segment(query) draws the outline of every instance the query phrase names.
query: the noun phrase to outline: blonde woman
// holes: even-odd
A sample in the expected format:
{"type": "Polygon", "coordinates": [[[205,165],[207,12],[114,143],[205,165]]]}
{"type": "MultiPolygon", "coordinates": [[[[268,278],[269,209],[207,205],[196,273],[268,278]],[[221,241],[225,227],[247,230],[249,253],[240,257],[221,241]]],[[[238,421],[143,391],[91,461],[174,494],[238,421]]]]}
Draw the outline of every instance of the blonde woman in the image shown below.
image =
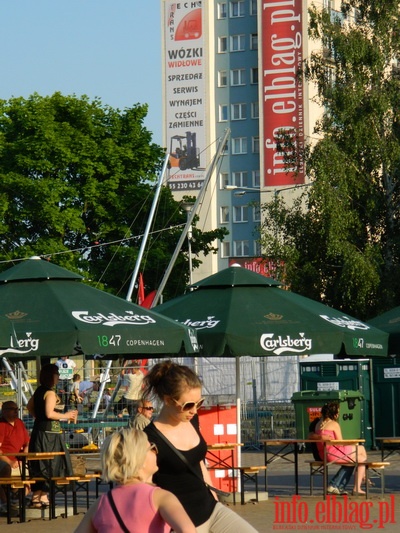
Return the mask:
{"type": "Polygon", "coordinates": [[[103,495],[92,505],[74,533],[118,533],[122,531],[126,533],[169,533],[172,527],[175,533],[196,533],[195,527],[176,497],[171,493],[155,486],[151,483],[152,475],[158,470],[156,458],[157,450],[155,445],[149,442],[145,433],[139,430],[128,428],[124,428],[108,437],[103,445],[101,456],[103,475],[103,480],[118,484],[110,492],[103,495]]]}
{"type": "MultiPolygon", "coordinates": [[[[342,432],[338,420],[339,420],[340,408],[338,402],[329,402],[322,407],[321,412],[321,419],[317,424],[315,430],[315,434],[320,436],[322,440],[316,442],[320,457],[324,456],[324,447],[323,440],[343,440],[342,432]]],[[[364,462],[368,459],[365,448],[359,444],[356,451],[356,445],[327,445],[327,458],[328,462],[334,462],[338,464],[343,463],[355,462],[357,457],[358,462],[364,462]]],[[[355,476],[354,494],[366,494],[361,488],[365,474],[365,466],[361,464],[358,467],[355,476]]]]}

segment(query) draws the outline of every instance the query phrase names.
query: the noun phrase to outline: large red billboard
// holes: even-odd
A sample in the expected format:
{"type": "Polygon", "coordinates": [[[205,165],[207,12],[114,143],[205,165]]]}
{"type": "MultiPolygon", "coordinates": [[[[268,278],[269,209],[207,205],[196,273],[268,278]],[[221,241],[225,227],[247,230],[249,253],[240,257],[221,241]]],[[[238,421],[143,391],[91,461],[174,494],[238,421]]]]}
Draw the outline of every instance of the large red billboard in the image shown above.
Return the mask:
{"type": "Polygon", "coordinates": [[[288,166],[283,153],[277,151],[277,138],[283,133],[290,138],[294,146],[293,152],[300,153],[304,142],[304,121],[303,86],[302,79],[298,77],[298,71],[302,64],[303,59],[302,44],[302,0],[262,0],[262,75],[260,79],[262,84],[263,132],[263,147],[262,156],[265,186],[280,186],[304,183],[304,169],[301,160],[299,165],[288,166]]]}

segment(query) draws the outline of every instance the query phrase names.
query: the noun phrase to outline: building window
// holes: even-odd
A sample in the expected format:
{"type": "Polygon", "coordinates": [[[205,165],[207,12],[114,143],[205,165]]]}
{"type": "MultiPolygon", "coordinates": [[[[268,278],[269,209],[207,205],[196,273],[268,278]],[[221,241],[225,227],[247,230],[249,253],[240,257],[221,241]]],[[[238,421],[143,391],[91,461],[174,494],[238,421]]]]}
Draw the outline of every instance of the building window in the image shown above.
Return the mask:
{"type": "Polygon", "coordinates": [[[252,211],[253,209],[253,221],[256,222],[260,222],[261,220],[261,209],[259,204],[254,206],[253,205],[252,211]]]}
{"type": "Polygon", "coordinates": [[[250,34],[250,49],[253,50],[258,50],[258,34],[256,33],[254,34],[250,34]]]}
{"type": "Polygon", "coordinates": [[[250,15],[257,15],[257,0],[250,0],[250,15]]]}
{"type": "Polygon", "coordinates": [[[230,3],[230,16],[233,18],[240,17],[244,17],[245,15],[245,4],[244,0],[232,0],[230,3]]]}
{"type": "Polygon", "coordinates": [[[250,80],[251,84],[258,84],[258,68],[251,68],[250,71],[250,80]]]}
{"type": "Polygon", "coordinates": [[[246,115],[246,104],[244,103],[239,103],[235,104],[231,104],[231,120],[244,120],[247,118],[246,115]]]}
{"type": "Polygon", "coordinates": [[[246,154],[247,152],[247,137],[238,137],[232,139],[232,154],[236,155],[241,154],[246,154]]]}
{"type": "Polygon", "coordinates": [[[227,37],[219,37],[218,40],[218,53],[226,53],[227,51],[227,37]]]}
{"type": "Polygon", "coordinates": [[[222,190],[226,188],[229,184],[229,174],[226,172],[220,172],[219,176],[220,188],[222,190]]]}
{"type": "Polygon", "coordinates": [[[254,253],[255,257],[260,257],[262,252],[261,251],[261,245],[259,241],[253,241],[254,247],[254,253]]]}
{"type": "Polygon", "coordinates": [[[230,242],[228,241],[224,241],[222,242],[221,251],[221,256],[224,257],[230,257],[230,242]]]}
{"type": "Polygon", "coordinates": [[[253,171],[252,172],[252,186],[256,188],[259,188],[260,186],[260,170],[255,170],[253,171]]]}
{"type": "Polygon", "coordinates": [[[218,19],[223,19],[227,18],[227,4],[225,3],[219,3],[218,6],[218,19]]]}
{"type": "Polygon", "coordinates": [[[236,223],[243,223],[248,222],[248,206],[234,206],[233,209],[233,222],[236,223]]]}
{"type": "Polygon", "coordinates": [[[227,72],[226,70],[222,70],[218,72],[218,87],[226,87],[227,85],[227,72]]]}
{"type": "Polygon", "coordinates": [[[225,224],[229,223],[229,218],[230,220],[229,213],[229,207],[227,206],[223,206],[221,207],[220,208],[220,222],[221,224],[225,224]]]}
{"type": "Polygon", "coordinates": [[[231,85],[234,86],[245,85],[245,69],[235,69],[230,71],[231,85]]]}
{"type": "Polygon", "coordinates": [[[248,176],[247,171],[242,171],[238,172],[233,172],[232,175],[232,185],[233,185],[239,188],[242,187],[247,187],[248,184],[247,177],[248,176]]]}
{"type": "Polygon", "coordinates": [[[240,34],[238,35],[232,35],[230,38],[230,48],[231,52],[245,51],[245,36],[244,34],[240,34]]]}
{"type": "Polygon", "coordinates": [[[228,141],[226,141],[222,149],[222,154],[228,154],[229,152],[229,146],[228,141]]]}
{"type": "Polygon", "coordinates": [[[237,257],[244,257],[249,256],[249,241],[247,240],[241,240],[237,241],[233,241],[233,255],[237,257]]]}
{"type": "Polygon", "coordinates": [[[259,102],[257,101],[251,103],[251,118],[254,119],[258,119],[259,117],[259,102]]]}
{"type": "Polygon", "coordinates": [[[225,105],[219,105],[219,122],[226,122],[228,119],[228,105],[223,104],[225,105]]]}
{"type": "Polygon", "coordinates": [[[253,137],[252,138],[252,153],[257,153],[257,155],[260,151],[260,144],[259,137],[257,136],[253,137]]]}

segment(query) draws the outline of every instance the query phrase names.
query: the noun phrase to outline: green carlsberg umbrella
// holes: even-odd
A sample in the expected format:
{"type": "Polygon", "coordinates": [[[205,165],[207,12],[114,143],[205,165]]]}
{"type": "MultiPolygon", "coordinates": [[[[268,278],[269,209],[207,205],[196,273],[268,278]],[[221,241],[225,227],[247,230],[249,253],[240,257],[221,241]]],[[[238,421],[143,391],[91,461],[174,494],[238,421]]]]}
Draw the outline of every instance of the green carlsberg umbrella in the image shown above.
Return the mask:
{"type": "Polygon", "coordinates": [[[388,334],[334,309],[312,300],[281,288],[276,281],[242,268],[233,266],[207,278],[192,286],[193,290],[156,307],[156,311],[197,330],[200,349],[200,355],[237,357],[242,355],[259,356],[290,355],[306,355],[326,353],[356,356],[387,355],[388,334]]]}
{"type": "Polygon", "coordinates": [[[10,340],[6,348],[0,347],[0,356],[24,358],[40,356],[74,355],[78,353],[115,355],[130,354],[156,355],[177,354],[182,351],[193,353],[197,351],[197,340],[195,330],[181,325],[154,312],[84,284],[81,276],[38,258],[31,258],[0,274],[0,316],[7,318],[12,324],[16,339],[10,336],[10,340]]]}

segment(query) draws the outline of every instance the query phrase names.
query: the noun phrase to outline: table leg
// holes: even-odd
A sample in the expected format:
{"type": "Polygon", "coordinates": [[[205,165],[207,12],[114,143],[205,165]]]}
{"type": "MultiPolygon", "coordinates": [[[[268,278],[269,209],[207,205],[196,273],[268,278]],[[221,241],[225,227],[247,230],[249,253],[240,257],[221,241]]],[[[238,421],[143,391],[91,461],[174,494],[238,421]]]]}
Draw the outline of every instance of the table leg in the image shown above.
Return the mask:
{"type": "Polygon", "coordinates": [[[265,492],[267,492],[267,476],[268,472],[267,457],[267,446],[268,445],[264,444],[264,466],[266,466],[265,477],[265,492]]]}
{"type": "Polygon", "coordinates": [[[327,463],[327,448],[326,443],[324,443],[324,447],[323,468],[323,497],[324,501],[326,499],[327,489],[328,468],[327,463]]]}
{"type": "MultiPolygon", "coordinates": [[[[231,450],[231,454],[232,474],[232,478],[233,498],[233,502],[235,506],[236,504],[236,479],[235,475],[236,475],[235,467],[234,450],[231,450]]],[[[240,488],[243,490],[243,487],[240,488]]]]}

